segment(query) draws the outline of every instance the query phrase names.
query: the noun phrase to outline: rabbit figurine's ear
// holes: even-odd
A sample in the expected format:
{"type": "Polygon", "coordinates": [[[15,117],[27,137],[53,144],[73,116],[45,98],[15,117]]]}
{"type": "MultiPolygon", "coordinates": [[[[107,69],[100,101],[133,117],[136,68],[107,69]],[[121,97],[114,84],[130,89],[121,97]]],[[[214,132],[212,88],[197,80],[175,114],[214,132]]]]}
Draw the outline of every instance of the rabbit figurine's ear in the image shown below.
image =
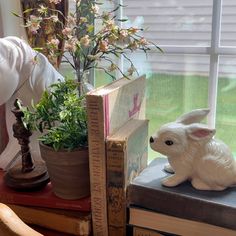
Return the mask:
{"type": "Polygon", "coordinates": [[[187,133],[190,138],[196,140],[210,140],[214,135],[216,131],[217,130],[209,128],[204,125],[198,124],[193,124],[195,125],[191,125],[186,128],[187,129],[187,133]]]}
{"type": "Polygon", "coordinates": [[[210,110],[206,108],[207,109],[197,109],[185,114],[184,114],[178,118],[177,118],[176,122],[188,125],[188,124],[197,123],[198,123],[206,117],[210,110]]]}

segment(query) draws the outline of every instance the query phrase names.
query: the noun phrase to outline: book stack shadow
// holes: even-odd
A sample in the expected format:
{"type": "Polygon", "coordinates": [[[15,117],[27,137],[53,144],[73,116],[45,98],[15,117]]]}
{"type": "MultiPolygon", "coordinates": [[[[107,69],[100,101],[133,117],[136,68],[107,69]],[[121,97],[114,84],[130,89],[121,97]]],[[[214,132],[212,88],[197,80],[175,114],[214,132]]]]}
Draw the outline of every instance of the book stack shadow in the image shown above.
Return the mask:
{"type": "Polygon", "coordinates": [[[163,169],[165,164],[167,164],[167,159],[163,158],[156,158],[132,181],[127,188],[128,220],[128,224],[134,236],[148,236],[171,235],[203,235],[207,236],[211,235],[218,236],[226,235],[231,236],[236,235],[236,187],[229,188],[223,191],[202,191],[194,189],[189,181],[184,182],[178,186],[170,188],[162,186],[161,180],[169,175],[163,169]]]}

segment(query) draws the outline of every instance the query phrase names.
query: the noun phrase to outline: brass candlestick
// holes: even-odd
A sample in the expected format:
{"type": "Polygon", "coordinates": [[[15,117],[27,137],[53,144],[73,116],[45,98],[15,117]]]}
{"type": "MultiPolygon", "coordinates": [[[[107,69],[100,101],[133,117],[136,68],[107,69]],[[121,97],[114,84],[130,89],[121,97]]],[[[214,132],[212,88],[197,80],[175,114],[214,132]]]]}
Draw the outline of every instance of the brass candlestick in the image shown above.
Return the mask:
{"type": "Polygon", "coordinates": [[[15,165],[8,170],[4,177],[5,182],[8,186],[17,190],[26,191],[40,188],[46,185],[49,181],[49,176],[45,165],[43,161],[34,162],[31,156],[29,144],[30,142],[30,137],[32,134],[30,130],[25,127],[22,121],[24,114],[20,109],[20,105],[21,103],[19,99],[15,99],[14,108],[12,111],[16,117],[16,121],[13,125],[13,136],[17,139],[19,144],[21,148],[20,155],[22,159],[21,163],[15,165]]]}

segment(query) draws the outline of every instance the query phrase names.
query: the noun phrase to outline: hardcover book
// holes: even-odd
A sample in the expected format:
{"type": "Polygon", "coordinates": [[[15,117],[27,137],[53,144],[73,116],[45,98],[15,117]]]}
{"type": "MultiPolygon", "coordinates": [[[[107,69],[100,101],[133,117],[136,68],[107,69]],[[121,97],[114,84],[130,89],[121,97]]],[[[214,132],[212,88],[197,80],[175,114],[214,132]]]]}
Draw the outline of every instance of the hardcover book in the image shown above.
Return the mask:
{"type": "Polygon", "coordinates": [[[106,180],[106,165],[105,142],[107,136],[113,133],[130,119],[133,118],[145,119],[145,84],[146,80],[144,75],[135,79],[131,79],[121,78],[108,85],[104,86],[92,91],[86,95],[86,101],[88,120],[89,157],[90,173],[91,198],[92,210],[93,232],[95,236],[100,235],[104,236],[108,235],[107,216],[106,180]]]}
{"type": "Polygon", "coordinates": [[[34,225],[28,225],[32,228],[38,232],[44,235],[45,236],[71,236],[71,234],[63,233],[64,232],[59,232],[55,230],[45,228],[40,226],[34,225]]]}
{"type": "Polygon", "coordinates": [[[134,226],[133,229],[133,236],[164,236],[164,234],[162,234],[156,231],[149,229],[142,228],[137,226],[134,226]]]}
{"type": "Polygon", "coordinates": [[[54,209],[38,207],[27,207],[19,205],[7,204],[18,216],[22,220],[26,223],[40,226],[60,232],[68,233],[74,235],[84,235],[82,236],[90,235],[91,231],[91,212],[83,212],[63,210],[54,209]]]}
{"type": "MultiPolygon", "coordinates": [[[[179,235],[190,236],[194,235],[209,236],[223,236],[221,235],[228,236],[236,236],[236,231],[230,229],[217,226],[201,222],[171,216],[152,211],[139,208],[131,207],[130,210],[129,220],[129,224],[133,225],[134,229],[134,233],[136,232],[133,236],[137,235],[137,231],[140,233],[140,227],[145,227],[146,234],[143,234],[149,236],[164,235],[162,236],[172,235],[176,236],[179,235]],[[160,234],[154,231],[161,231],[162,233],[160,234]]],[[[141,232],[144,233],[143,229],[141,232]]]]}
{"type": "Polygon", "coordinates": [[[109,236],[119,236],[126,235],[126,190],[127,186],[133,179],[136,176],[147,166],[148,134],[148,120],[143,120],[131,119],[123,126],[119,129],[112,135],[107,138],[106,143],[107,165],[107,188],[108,224],[108,228],[109,236]]]}
{"type": "Polygon", "coordinates": [[[49,208],[62,209],[73,210],[77,211],[90,212],[91,210],[91,204],[90,197],[86,197],[81,199],[75,200],[67,200],[59,198],[53,193],[51,183],[50,183],[45,187],[42,189],[38,191],[30,192],[18,192],[12,189],[11,189],[4,184],[3,178],[4,172],[0,170],[0,202],[7,204],[17,204],[27,206],[47,207],[49,208]]]}
{"type": "MultiPolygon", "coordinates": [[[[149,166],[141,172],[139,176],[135,178],[131,184],[129,185],[127,190],[128,194],[128,205],[131,207],[143,208],[150,211],[161,214],[198,222],[201,222],[229,229],[236,230],[236,189],[234,186],[223,191],[203,191],[197,190],[192,187],[190,182],[186,181],[178,186],[169,188],[161,185],[161,180],[169,175],[163,169],[168,160],[164,158],[157,158],[151,162],[149,166]]],[[[235,235],[236,231],[234,231],[235,235]]]]}

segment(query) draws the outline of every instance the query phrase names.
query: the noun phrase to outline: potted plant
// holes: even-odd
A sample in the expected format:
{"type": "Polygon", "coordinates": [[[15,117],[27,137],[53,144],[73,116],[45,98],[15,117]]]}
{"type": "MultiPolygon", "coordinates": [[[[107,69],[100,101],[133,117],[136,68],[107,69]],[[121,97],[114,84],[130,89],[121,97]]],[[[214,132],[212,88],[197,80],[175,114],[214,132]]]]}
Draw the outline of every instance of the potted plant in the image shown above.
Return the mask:
{"type": "Polygon", "coordinates": [[[42,158],[46,163],[53,188],[54,193],[61,198],[72,199],[80,198],[89,195],[89,173],[88,152],[87,121],[84,100],[84,96],[78,96],[78,83],[74,80],[65,79],[65,81],[54,84],[50,86],[50,90],[44,92],[40,100],[36,105],[32,105],[32,110],[22,106],[21,109],[24,113],[23,121],[29,130],[38,130],[43,134],[39,137],[40,143],[40,149],[42,158]]]}

